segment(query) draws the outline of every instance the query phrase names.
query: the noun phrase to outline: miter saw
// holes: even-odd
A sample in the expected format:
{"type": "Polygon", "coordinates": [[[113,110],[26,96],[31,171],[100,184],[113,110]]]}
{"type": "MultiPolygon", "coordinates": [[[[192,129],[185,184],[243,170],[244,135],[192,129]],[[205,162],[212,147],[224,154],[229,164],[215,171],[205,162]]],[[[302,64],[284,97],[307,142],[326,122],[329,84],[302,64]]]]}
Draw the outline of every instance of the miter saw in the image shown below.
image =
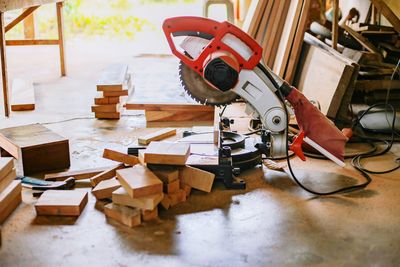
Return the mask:
{"type": "MultiPolygon", "coordinates": [[[[163,29],[172,53],[180,59],[179,72],[182,85],[185,91],[195,100],[205,105],[223,106],[231,103],[240,97],[247,103],[247,113],[255,115],[261,120],[261,141],[251,145],[258,155],[264,154],[272,158],[287,157],[289,148],[298,156],[305,160],[301,147],[304,142],[311,146],[341,166],[344,166],[343,160],[344,148],[346,137],[296,89],[291,86],[261,63],[263,51],[260,45],[242,30],[228,22],[219,22],[199,17],[175,17],[164,20],[163,29]],[[288,115],[285,99],[290,103],[294,110],[301,132],[289,147],[288,142],[288,115]],[[181,41],[179,48],[174,42],[181,41]]],[[[217,176],[223,179],[228,187],[235,188],[243,187],[244,182],[235,178],[238,171],[232,158],[232,146],[224,145],[223,141],[227,134],[225,127],[229,125],[229,119],[221,118],[219,128],[221,132],[219,146],[219,163],[217,169],[213,169],[217,176]]]]}

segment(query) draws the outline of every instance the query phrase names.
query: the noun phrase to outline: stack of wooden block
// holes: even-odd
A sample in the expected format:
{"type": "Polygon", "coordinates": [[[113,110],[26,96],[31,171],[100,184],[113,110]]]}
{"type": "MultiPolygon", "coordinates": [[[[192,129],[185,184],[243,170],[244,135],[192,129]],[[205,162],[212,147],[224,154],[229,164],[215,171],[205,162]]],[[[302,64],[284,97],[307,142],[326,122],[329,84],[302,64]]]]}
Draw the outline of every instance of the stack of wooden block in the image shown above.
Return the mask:
{"type": "Polygon", "coordinates": [[[115,64],[109,66],[103,71],[99,80],[97,84],[97,88],[98,94],[94,100],[94,104],[92,107],[92,112],[94,112],[96,118],[101,119],[118,119],[121,117],[121,113],[123,109],[124,102],[126,102],[126,99],[129,94],[132,87],[131,75],[128,71],[128,64],[115,64]]]}
{"type": "Polygon", "coordinates": [[[8,157],[6,158],[0,158],[0,223],[3,223],[7,218],[18,206],[22,200],[21,194],[22,188],[20,181],[15,180],[16,176],[16,172],[14,166],[13,158],[8,157]]]}

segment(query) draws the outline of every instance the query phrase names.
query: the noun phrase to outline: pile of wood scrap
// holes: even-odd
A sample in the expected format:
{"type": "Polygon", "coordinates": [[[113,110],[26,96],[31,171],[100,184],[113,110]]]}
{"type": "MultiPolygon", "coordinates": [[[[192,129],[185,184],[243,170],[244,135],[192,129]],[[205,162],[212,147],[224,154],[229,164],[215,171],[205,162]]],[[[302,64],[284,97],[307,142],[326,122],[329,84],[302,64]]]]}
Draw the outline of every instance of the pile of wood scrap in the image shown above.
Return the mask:
{"type": "Polygon", "coordinates": [[[132,88],[132,80],[131,75],[128,71],[128,64],[113,64],[104,69],[99,80],[97,84],[97,89],[98,93],[94,100],[94,104],[92,107],[92,112],[94,112],[96,118],[101,119],[120,119],[124,103],[132,88]]]}
{"type": "Polygon", "coordinates": [[[15,171],[13,158],[9,157],[0,158],[0,224],[4,222],[7,218],[18,206],[21,203],[22,199],[21,193],[22,189],[21,182],[16,180],[16,171],[15,171]]]}
{"type": "Polygon", "coordinates": [[[301,49],[304,34],[306,30],[308,16],[312,0],[296,0],[292,1],[286,0],[281,1],[267,0],[255,0],[252,1],[242,29],[255,39],[263,48],[263,62],[277,74],[289,82],[293,80],[294,75],[301,49]]]}

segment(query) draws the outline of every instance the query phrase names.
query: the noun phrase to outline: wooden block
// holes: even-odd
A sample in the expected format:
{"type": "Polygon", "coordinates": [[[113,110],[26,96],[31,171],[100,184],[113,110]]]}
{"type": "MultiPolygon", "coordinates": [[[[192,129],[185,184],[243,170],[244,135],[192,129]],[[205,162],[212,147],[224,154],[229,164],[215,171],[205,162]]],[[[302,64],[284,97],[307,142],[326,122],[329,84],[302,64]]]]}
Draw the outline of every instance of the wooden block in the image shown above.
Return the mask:
{"type": "Polygon", "coordinates": [[[169,197],[167,196],[169,195],[164,195],[164,196],[161,202],[160,201],[160,205],[165,209],[168,210],[171,205],[171,201],[169,197]]]}
{"type": "Polygon", "coordinates": [[[108,104],[104,105],[96,105],[91,107],[92,112],[101,113],[119,113],[120,111],[120,104],[108,104]]]}
{"type": "Polygon", "coordinates": [[[98,174],[110,169],[112,167],[106,166],[108,167],[103,167],[90,169],[78,170],[74,170],[63,172],[54,173],[46,174],[44,179],[47,181],[62,181],[70,177],[74,177],[75,180],[79,180],[86,179],[90,178],[98,174]]]}
{"type": "Polygon", "coordinates": [[[4,222],[7,218],[18,206],[21,202],[22,200],[21,193],[22,189],[21,182],[19,181],[12,181],[4,190],[3,192],[0,192],[0,224],[4,222]]]}
{"type": "Polygon", "coordinates": [[[101,76],[97,84],[97,90],[100,91],[119,91],[123,90],[123,86],[125,81],[127,77],[128,65],[126,64],[115,64],[107,66],[107,68],[102,71],[101,76]]]}
{"type": "Polygon", "coordinates": [[[164,193],[159,193],[143,197],[133,198],[131,197],[123,187],[122,187],[112,192],[112,200],[114,203],[126,206],[137,208],[144,210],[153,210],[161,201],[164,197],[164,193]]]}
{"type": "Polygon", "coordinates": [[[159,165],[153,165],[149,164],[147,167],[164,183],[170,183],[176,180],[178,180],[179,176],[179,172],[177,168],[176,167],[159,165]]]}
{"type": "Polygon", "coordinates": [[[19,165],[22,165],[24,174],[26,175],[58,169],[64,169],[70,167],[69,144],[68,139],[65,138],[53,132],[40,124],[29,125],[2,129],[0,131],[0,146],[19,161],[19,165]]]}
{"type": "Polygon", "coordinates": [[[104,96],[102,92],[97,92],[97,94],[95,98],[94,99],[94,104],[97,105],[98,105],[117,104],[121,102],[121,97],[119,96],[108,97],[104,96]]]}
{"type": "Polygon", "coordinates": [[[96,112],[95,114],[95,118],[100,119],[120,119],[121,115],[120,112],[96,112]]]}
{"type": "Polygon", "coordinates": [[[81,190],[46,190],[40,197],[35,205],[37,215],[44,215],[67,216],[79,216],[85,207],[88,201],[88,192],[81,190]]]}
{"type": "Polygon", "coordinates": [[[177,192],[178,190],[179,192],[180,186],[180,181],[178,180],[176,180],[174,181],[163,185],[164,192],[168,194],[177,192]]]}
{"type": "Polygon", "coordinates": [[[178,192],[169,194],[167,195],[170,201],[170,206],[173,207],[180,203],[182,203],[186,201],[186,192],[184,190],[180,189],[178,192]]]}
{"type": "Polygon", "coordinates": [[[116,172],[117,170],[125,167],[123,164],[119,164],[119,165],[110,168],[90,178],[90,181],[93,187],[97,186],[100,182],[105,180],[110,179],[116,176],[116,172]]]}
{"type": "Polygon", "coordinates": [[[115,178],[107,180],[105,180],[100,182],[92,191],[93,194],[98,200],[112,197],[112,192],[116,190],[122,186],[120,185],[119,181],[115,178]]]}
{"type": "Polygon", "coordinates": [[[196,189],[207,192],[211,192],[211,191],[215,176],[215,174],[201,170],[201,169],[194,168],[189,166],[188,166],[181,168],[179,174],[179,178],[183,183],[188,185],[196,189]]]}
{"type": "Polygon", "coordinates": [[[148,168],[141,165],[136,165],[136,166],[117,171],[117,176],[121,184],[132,198],[135,198],[147,196],[155,194],[162,193],[163,188],[162,187],[162,182],[158,179],[156,175],[151,172],[148,168]]]}
{"type": "Polygon", "coordinates": [[[138,155],[138,157],[140,164],[145,166],[146,164],[144,161],[144,150],[139,150],[138,155]]]}
{"type": "Polygon", "coordinates": [[[185,165],[188,157],[190,153],[190,145],[188,144],[182,143],[160,142],[155,141],[150,143],[150,145],[146,148],[144,156],[144,161],[147,163],[157,164],[174,165],[185,165]]]}
{"type": "Polygon", "coordinates": [[[191,192],[191,186],[188,185],[181,182],[180,188],[185,191],[186,195],[186,197],[190,197],[189,196],[191,192]]]}
{"type": "Polygon", "coordinates": [[[141,215],[142,221],[150,221],[155,219],[158,218],[158,208],[156,207],[152,210],[141,210],[141,215]]]}
{"type": "Polygon", "coordinates": [[[13,158],[11,157],[0,157],[0,181],[13,169],[14,165],[13,158]]]}
{"type": "Polygon", "coordinates": [[[130,155],[116,151],[109,149],[104,149],[103,155],[103,159],[104,158],[112,160],[123,163],[127,164],[125,165],[133,166],[139,163],[140,163],[138,157],[130,155]]]}
{"type": "Polygon", "coordinates": [[[112,203],[110,203],[104,206],[104,212],[107,217],[113,219],[118,222],[129,227],[133,227],[137,226],[141,224],[141,215],[139,210],[135,208],[132,208],[112,203]]]}
{"type": "Polygon", "coordinates": [[[0,179],[0,192],[2,192],[10,184],[11,184],[12,181],[16,179],[17,175],[16,176],[16,171],[12,169],[5,177],[1,178],[0,179]]]}
{"type": "Polygon", "coordinates": [[[11,110],[14,111],[23,111],[34,110],[35,108],[35,94],[33,84],[28,82],[21,79],[14,79],[12,84],[11,99],[11,110]]]}
{"type": "Polygon", "coordinates": [[[163,140],[164,139],[171,136],[176,135],[176,129],[174,128],[166,128],[155,132],[138,138],[138,143],[142,145],[148,145],[150,142],[155,141],[163,140]]]}
{"type": "Polygon", "coordinates": [[[128,96],[130,92],[130,90],[126,89],[127,90],[115,91],[116,92],[112,91],[108,92],[109,91],[104,91],[103,93],[104,97],[113,97],[128,96]]]}

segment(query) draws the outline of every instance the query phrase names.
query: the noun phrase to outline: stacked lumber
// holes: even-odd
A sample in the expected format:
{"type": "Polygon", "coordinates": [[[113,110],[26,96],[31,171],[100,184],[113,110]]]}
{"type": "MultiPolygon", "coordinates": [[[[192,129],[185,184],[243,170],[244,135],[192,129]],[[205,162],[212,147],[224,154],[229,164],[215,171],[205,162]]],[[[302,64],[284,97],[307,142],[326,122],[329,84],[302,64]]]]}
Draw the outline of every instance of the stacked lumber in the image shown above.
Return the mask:
{"type": "Polygon", "coordinates": [[[301,47],[312,0],[296,0],[292,1],[286,0],[281,1],[273,0],[254,0],[251,4],[242,29],[255,39],[263,48],[263,58],[264,64],[270,68],[281,77],[290,82],[293,80],[298,60],[300,55],[301,47]]]}
{"type": "Polygon", "coordinates": [[[98,93],[94,100],[94,104],[92,107],[92,112],[94,112],[96,118],[101,119],[119,119],[121,116],[121,114],[125,100],[129,94],[132,87],[131,75],[128,71],[128,64],[113,64],[104,69],[99,80],[97,84],[97,89],[98,93]]]}
{"type": "Polygon", "coordinates": [[[18,206],[21,202],[22,198],[21,194],[22,190],[21,182],[15,180],[16,176],[16,171],[15,171],[13,158],[9,157],[0,158],[0,224],[4,222],[7,218],[18,206]]]}
{"type": "Polygon", "coordinates": [[[17,159],[18,175],[26,175],[53,170],[68,168],[70,165],[69,144],[69,140],[55,133],[49,129],[39,124],[31,124],[33,125],[28,125],[2,129],[0,131],[0,150],[2,156],[11,156],[17,159]]]}

